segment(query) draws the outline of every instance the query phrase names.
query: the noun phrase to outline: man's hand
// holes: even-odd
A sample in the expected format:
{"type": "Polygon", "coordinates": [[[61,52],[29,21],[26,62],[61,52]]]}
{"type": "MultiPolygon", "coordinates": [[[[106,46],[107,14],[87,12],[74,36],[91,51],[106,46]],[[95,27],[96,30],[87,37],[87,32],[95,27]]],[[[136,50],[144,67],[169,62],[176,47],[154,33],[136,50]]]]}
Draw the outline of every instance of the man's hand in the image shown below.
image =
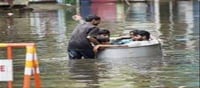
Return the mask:
{"type": "Polygon", "coordinates": [[[76,15],[72,16],[72,19],[76,21],[78,21],[82,20],[82,17],[79,15],[76,15]]]}
{"type": "Polygon", "coordinates": [[[98,45],[96,45],[96,47],[95,45],[93,49],[94,53],[97,53],[99,48],[101,47],[98,45]]]}

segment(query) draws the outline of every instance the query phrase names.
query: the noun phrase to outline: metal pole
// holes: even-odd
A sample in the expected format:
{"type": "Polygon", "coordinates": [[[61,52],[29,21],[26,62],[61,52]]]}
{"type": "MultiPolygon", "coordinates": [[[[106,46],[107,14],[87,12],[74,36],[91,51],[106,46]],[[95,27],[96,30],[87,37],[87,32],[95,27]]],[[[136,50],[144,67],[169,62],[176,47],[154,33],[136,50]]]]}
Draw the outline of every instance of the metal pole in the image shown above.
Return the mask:
{"type": "MultiPolygon", "coordinates": [[[[13,57],[12,52],[12,48],[13,47],[9,46],[7,48],[7,58],[11,60],[12,60],[13,57]]],[[[12,81],[8,81],[7,87],[10,88],[14,87],[13,86],[13,85],[12,81]]]]}
{"type": "Polygon", "coordinates": [[[80,15],[80,0],[76,0],[76,14],[79,15],[80,15]]]}

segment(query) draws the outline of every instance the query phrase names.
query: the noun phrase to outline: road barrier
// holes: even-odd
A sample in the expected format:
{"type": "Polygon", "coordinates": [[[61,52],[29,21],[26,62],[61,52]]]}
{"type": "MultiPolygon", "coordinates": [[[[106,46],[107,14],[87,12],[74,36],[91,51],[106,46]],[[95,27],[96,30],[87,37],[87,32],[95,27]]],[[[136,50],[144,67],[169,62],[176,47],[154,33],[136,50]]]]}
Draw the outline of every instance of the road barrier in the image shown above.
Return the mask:
{"type": "MultiPolygon", "coordinates": [[[[12,53],[13,48],[26,48],[26,57],[25,62],[24,75],[23,88],[30,88],[31,86],[31,78],[33,77],[35,80],[35,88],[41,88],[41,81],[40,77],[39,64],[37,57],[36,50],[36,45],[33,43],[0,43],[0,48],[7,48],[7,59],[12,60],[13,58],[13,51],[12,53]]],[[[9,82],[8,80],[8,86],[6,87],[10,88],[13,88],[13,84],[11,79],[9,82]]],[[[1,81],[1,77],[0,79],[1,81]]]]}

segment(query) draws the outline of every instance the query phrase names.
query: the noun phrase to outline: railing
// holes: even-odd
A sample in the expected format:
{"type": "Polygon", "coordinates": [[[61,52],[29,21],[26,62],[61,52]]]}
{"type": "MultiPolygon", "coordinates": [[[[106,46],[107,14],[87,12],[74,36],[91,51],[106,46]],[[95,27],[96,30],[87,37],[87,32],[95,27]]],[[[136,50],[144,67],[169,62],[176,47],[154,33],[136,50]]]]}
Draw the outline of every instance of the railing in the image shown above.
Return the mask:
{"type": "MultiPolygon", "coordinates": [[[[37,57],[36,51],[36,47],[34,43],[0,43],[0,48],[7,48],[7,59],[13,60],[13,48],[26,48],[26,57],[25,62],[24,75],[23,88],[30,88],[31,81],[32,75],[35,80],[35,88],[41,88],[40,72],[39,71],[39,63],[37,57]]],[[[13,88],[13,84],[12,81],[8,81],[8,86],[6,87],[10,88],[13,88]]]]}

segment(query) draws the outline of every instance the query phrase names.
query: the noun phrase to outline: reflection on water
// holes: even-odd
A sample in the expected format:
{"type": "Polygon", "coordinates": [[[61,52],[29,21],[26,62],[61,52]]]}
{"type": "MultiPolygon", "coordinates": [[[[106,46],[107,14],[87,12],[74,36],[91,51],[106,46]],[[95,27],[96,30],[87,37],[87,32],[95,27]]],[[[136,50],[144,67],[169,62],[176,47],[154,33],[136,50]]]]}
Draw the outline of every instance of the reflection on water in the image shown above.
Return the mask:
{"type": "Polygon", "coordinates": [[[147,9],[147,4],[145,3],[131,3],[130,7],[129,8],[128,16],[127,20],[130,21],[134,21],[145,22],[149,19],[147,18],[151,18],[146,16],[148,16],[147,12],[148,14],[147,9]]]}
{"type": "MultiPolygon", "coordinates": [[[[151,0],[153,1],[132,3],[128,7],[122,3],[98,3],[80,2],[85,4],[79,6],[83,7],[79,11],[75,11],[75,8],[63,9],[55,10],[26,12],[22,13],[16,11],[13,16],[7,16],[7,11],[0,11],[0,42],[35,42],[37,46],[38,57],[40,61],[40,68],[43,88],[179,88],[177,87],[195,88],[199,88],[199,19],[199,8],[195,8],[200,4],[198,0],[188,1],[172,1],[159,2],[159,0],[151,0]],[[99,15],[104,19],[100,26],[111,30],[113,36],[118,36],[122,34],[126,34],[130,28],[144,29],[149,31],[157,37],[159,37],[162,42],[164,55],[163,57],[151,57],[131,58],[109,59],[79,60],[68,60],[67,53],[67,43],[71,33],[76,24],[76,22],[71,19],[71,15],[79,12],[84,16],[89,13],[93,13],[99,15]],[[91,5],[84,5],[89,4],[91,5]]],[[[14,52],[14,84],[15,88],[21,88],[22,84],[25,53],[24,49],[16,49],[14,52]]],[[[0,48],[0,58],[6,58],[5,52],[5,48],[0,48]]],[[[6,84],[1,82],[0,83],[0,88],[5,88],[6,84]]]]}

